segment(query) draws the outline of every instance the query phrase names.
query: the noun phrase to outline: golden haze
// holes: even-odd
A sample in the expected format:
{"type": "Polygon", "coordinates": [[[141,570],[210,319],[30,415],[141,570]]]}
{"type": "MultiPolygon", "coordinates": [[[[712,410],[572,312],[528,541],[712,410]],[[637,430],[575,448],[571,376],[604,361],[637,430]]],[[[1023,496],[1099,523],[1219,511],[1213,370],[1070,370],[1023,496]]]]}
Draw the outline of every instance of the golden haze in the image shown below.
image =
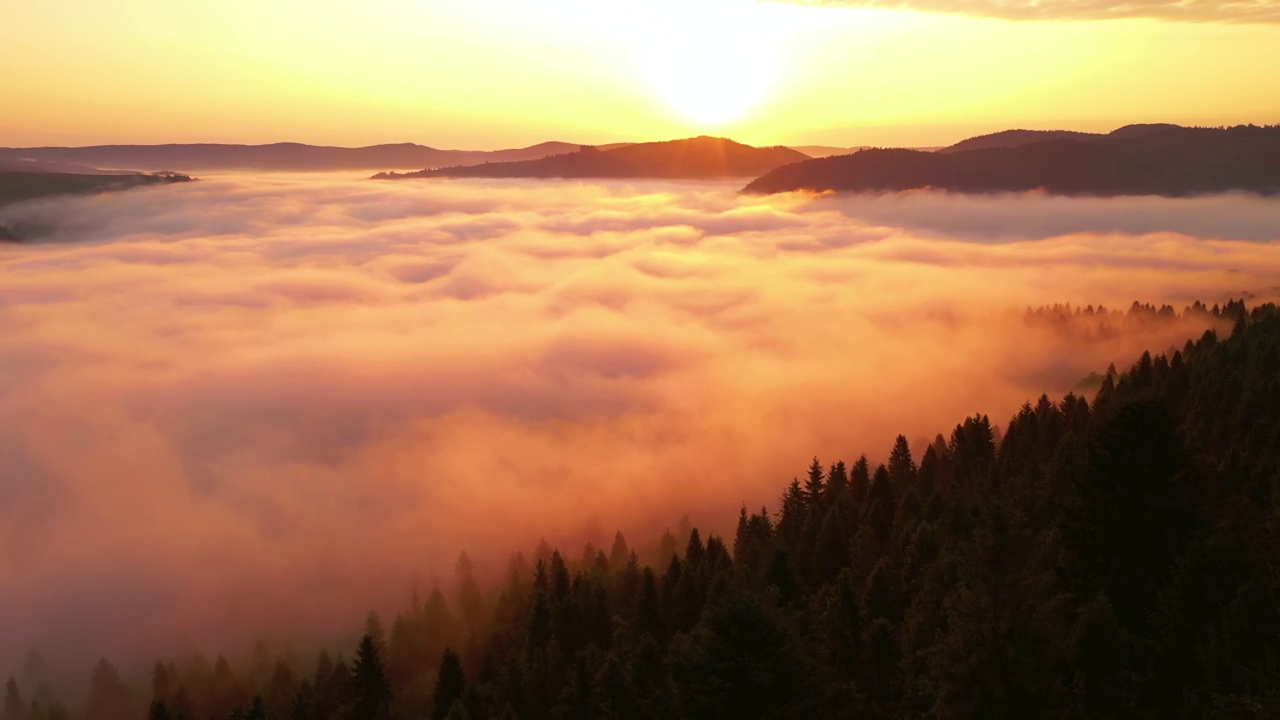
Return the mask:
{"type": "Polygon", "coordinates": [[[1255,79],[1280,76],[1280,25],[1127,19],[1110,21],[1017,21],[917,12],[730,0],[666,0],[606,2],[586,0],[434,2],[398,0],[361,4],[291,0],[166,2],[162,0],[68,1],[54,14],[43,0],[8,0],[0,17],[8,28],[6,51],[18,70],[4,75],[5,112],[0,113],[0,145],[186,142],[303,142],[344,145],[413,141],[444,147],[491,148],[559,139],[574,142],[649,140],[712,133],[751,143],[940,144],[1013,125],[1099,130],[1138,120],[1210,124],[1280,120],[1280,94],[1261,89],[1255,79]]]}

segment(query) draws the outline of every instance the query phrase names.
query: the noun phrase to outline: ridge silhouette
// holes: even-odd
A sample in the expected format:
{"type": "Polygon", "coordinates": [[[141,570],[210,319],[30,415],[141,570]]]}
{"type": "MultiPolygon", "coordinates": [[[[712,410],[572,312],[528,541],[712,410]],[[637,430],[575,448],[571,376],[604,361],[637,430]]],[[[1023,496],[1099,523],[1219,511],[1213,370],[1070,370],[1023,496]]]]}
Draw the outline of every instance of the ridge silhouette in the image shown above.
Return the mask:
{"type": "Polygon", "coordinates": [[[606,149],[584,146],[574,152],[528,161],[429,169],[407,174],[382,173],[374,177],[382,179],[449,177],[504,178],[627,178],[702,179],[757,176],[780,166],[809,159],[807,155],[785,147],[757,148],[723,138],[701,136],[687,139],[615,146],[606,149]]]}

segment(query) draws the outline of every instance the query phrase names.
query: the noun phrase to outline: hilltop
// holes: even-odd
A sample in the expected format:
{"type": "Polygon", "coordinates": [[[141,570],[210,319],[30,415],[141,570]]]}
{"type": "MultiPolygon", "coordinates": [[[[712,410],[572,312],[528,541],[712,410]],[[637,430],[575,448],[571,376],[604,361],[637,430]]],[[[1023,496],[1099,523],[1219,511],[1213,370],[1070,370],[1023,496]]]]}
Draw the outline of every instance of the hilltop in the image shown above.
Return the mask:
{"type": "Polygon", "coordinates": [[[1063,130],[1036,130],[1014,129],[969,138],[950,146],[938,149],[938,152],[951,153],[992,148],[1013,148],[1048,140],[1099,140],[1107,138],[1134,138],[1170,129],[1185,129],[1180,126],[1172,124],[1133,124],[1119,128],[1108,133],[1097,133],[1063,130]]]}

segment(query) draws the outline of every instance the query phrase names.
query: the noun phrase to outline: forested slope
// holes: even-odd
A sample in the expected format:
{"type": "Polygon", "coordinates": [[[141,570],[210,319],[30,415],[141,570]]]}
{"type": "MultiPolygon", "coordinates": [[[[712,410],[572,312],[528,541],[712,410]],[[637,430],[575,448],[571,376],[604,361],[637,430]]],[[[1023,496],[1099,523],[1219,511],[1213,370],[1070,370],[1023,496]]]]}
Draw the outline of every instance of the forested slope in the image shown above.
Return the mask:
{"type": "MultiPolygon", "coordinates": [[[[244,670],[192,660],[156,664],[151,689],[128,688],[105,660],[92,677],[88,717],[125,718],[151,710],[152,718],[493,718],[799,718],[1280,717],[1280,477],[1280,312],[1233,303],[1211,311],[1236,323],[1230,337],[1211,332],[1171,354],[1145,354],[1125,372],[1107,372],[1094,401],[1072,395],[1029,403],[999,433],[986,415],[967,418],[925,448],[913,448],[900,436],[884,465],[813,462],[804,476],[784,488],[775,509],[741,510],[735,537],[668,537],[652,563],[642,563],[619,534],[609,551],[537,552],[531,563],[513,559],[507,586],[490,597],[480,591],[464,556],[452,600],[438,592],[404,610],[385,631],[375,616],[350,662],[326,653],[313,663],[259,654],[244,670]]],[[[46,704],[29,717],[51,718],[46,704]]]]}

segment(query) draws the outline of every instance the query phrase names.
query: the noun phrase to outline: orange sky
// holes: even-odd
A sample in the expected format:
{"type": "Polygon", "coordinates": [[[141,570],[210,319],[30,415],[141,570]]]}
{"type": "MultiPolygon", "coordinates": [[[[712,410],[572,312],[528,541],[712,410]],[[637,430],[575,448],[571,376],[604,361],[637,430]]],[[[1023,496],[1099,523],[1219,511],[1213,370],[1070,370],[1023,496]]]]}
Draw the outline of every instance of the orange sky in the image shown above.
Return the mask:
{"type": "Polygon", "coordinates": [[[856,0],[800,3],[747,0],[385,0],[361,4],[330,0],[113,0],[6,0],[0,20],[10,31],[5,39],[11,69],[0,81],[6,107],[0,115],[0,145],[185,142],[304,142],[349,145],[412,141],[443,147],[495,148],[553,139],[589,143],[718,134],[753,143],[896,144],[932,145],[1011,126],[1107,129],[1130,122],[1163,121],[1208,124],[1280,121],[1280,93],[1271,86],[1280,73],[1280,3],[1143,0],[1136,2],[1029,0],[904,0],[905,9],[868,9],[856,0]]]}

